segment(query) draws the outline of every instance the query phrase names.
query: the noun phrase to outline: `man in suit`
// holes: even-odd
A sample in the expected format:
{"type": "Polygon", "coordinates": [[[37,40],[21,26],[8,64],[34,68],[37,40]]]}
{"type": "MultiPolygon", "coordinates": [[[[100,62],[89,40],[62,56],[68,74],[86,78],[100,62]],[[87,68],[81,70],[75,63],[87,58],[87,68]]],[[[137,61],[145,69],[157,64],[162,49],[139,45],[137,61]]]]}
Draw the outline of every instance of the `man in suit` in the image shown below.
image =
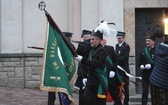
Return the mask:
{"type": "MultiPolygon", "coordinates": [[[[116,35],[118,43],[116,45],[116,51],[118,59],[118,65],[122,67],[127,73],[130,73],[129,66],[129,57],[130,47],[125,41],[125,32],[122,32],[118,31],[117,36],[116,35]]],[[[125,74],[126,73],[118,69],[119,74],[121,75],[125,83],[124,88],[124,94],[125,96],[123,105],[129,105],[129,77],[125,74]]]]}
{"type": "Polygon", "coordinates": [[[84,105],[106,105],[106,93],[108,90],[107,78],[105,70],[106,60],[106,56],[105,51],[103,47],[100,43],[103,38],[103,34],[98,31],[94,33],[91,38],[91,44],[92,48],[89,54],[89,57],[87,58],[85,58],[79,55],[76,58],[77,61],[82,63],[83,64],[87,65],[89,68],[88,76],[87,77],[87,81],[85,89],[83,96],[84,101],[84,105]]]}
{"type": "Polygon", "coordinates": [[[106,39],[103,39],[101,42],[101,43],[105,50],[106,54],[109,58],[111,60],[111,64],[108,60],[107,63],[107,68],[108,84],[108,90],[110,94],[114,101],[114,105],[122,105],[121,100],[119,96],[119,91],[120,93],[119,87],[117,82],[120,82],[116,80],[118,79],[117,78],[115,74],[116,73],[117,59],[115,51],[113,46],[109,46],[105,44],[107,43],[106,39]]]}
{"type": "MultiPolygon", "coordinates": [[[[80,62],[78,64],[78,70],[77,74],[78,76],[76,81],[74,87],[75,88],[79,90],[79,105],[84,105],[83,99],[83,95],[84,89],[83,79],[86,79],[87,78],[88,70],[89,69],[87,65],[83,64],[80,62]]],[[[88,58],[89,53],[92,47],[91,46],[90,42],[91,34],[92,32],[88,30],[83,30],[82,33],[81,37],[83,38],[83,42],[80,42],[78,45],[76,52],[77,54],[83,56],[84,58],[88,58]]]]}
{"type": "Polygon", "coordinates": [[[142,71],[142,91],[143,89],[142,96],[142,105],[147,105],[148,100],[148,96],[150,83],[149,79],[152,71],[154,67],[155,48],[154,43],[155,45],[155,35],[153,33],[149,32],[147,32],[146,35],[147,36],[146,41],[146,46],[143,51],[142,53],[141,51],[141,53],[138,60],[139,66],[142,71]]]}

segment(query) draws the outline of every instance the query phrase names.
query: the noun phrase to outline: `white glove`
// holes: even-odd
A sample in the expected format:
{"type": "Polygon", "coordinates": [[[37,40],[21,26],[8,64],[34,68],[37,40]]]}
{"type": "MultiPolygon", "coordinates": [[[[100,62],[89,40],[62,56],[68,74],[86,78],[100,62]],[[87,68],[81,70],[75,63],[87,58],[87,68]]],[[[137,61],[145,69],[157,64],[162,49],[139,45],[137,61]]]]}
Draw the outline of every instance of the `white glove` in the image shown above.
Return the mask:
{"type": "Polygon", "coordinates": [[[111,78],[113,78],[115,76],[115,72],[114,71],[110,71],[109,76],[111,78]]]}
{"type": "Polygon", "coordinates": [[[81,61],[83,57],[80,55],[79,55],[75,58],[79,63],[81,61]]]}
{"type": "Polygon", "coordinates": [[[146,69],[145,68],[144,65],[141,65],[140,68],[142,70],[146,69]]]}
{"type": "Polygon", "coordinates": [[[83,85],[85,85],[86,87],[87,79],[88,78],[84,78],[83,81],[83,85]]]}
{"type": "Polygon", "coordinates": [[[146,64],[145,67],[147,69],[151,69],[151,64],[146,64]]]}

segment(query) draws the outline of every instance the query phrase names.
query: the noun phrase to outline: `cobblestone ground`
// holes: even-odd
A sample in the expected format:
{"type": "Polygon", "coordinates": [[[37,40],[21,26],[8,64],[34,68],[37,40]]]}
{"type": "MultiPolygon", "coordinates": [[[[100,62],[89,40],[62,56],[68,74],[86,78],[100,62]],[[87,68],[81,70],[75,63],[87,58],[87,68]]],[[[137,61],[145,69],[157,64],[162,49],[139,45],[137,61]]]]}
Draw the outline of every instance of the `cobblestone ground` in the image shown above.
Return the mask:
{"type": "MultiPolygon", "coordinates": [[[[4,87],[0,87],[0,105],[47,105],[48,92],[44,91],[42,91],[39,89],[28,89],[14,88],[4,87]]],[[[78,96],[77,92],[74,92],[73,95],[76,105],[78,105],[78,96]]],[[[59,102],[58,98],[57,97],[55,104],[56,105],[60,105],[59,102]]],[[[107,103],[107,105],[114,105],[111,103],[107,103]]],[[[59,95],[55,96],[58,97],[58,96],[59,95]]]]}
{"type": "MultiPolygon", "coordinates": [[[[0,87],[0,105],[47,105],[47,99],[48,93],[44,91],[42,91],[38,89],[28,89],[12,88],[4,87],[0,87]]],[[[77,97],[78,99],[78,94],[74,93],[74,97],[76,104],[78,104],[77,97]]],[[[59,101],[57,100],[56,99],[56,104],[54,105],[59,105],[59,101]]]]}
{"type": "MultiPolygon", "coordinates": [[[[39,89],[28,89],[14,88],[4,87],[0,87],[0,105],[47,105],[48,92],[44,91],[42,91],[39,89]]],[[[73,95],[76,105],[78,105],[78,96],[77,92],[74,92],[73,95]]],[[[141,105],[139,101],[138,103],[136,102],[130,102],[130,105],[141,105]]],[[[55,99],[57,99],[55,105],[60,105],[59,102],[58,98],[55,99]]],[[[108,101],[106,105],[112,105],[115,104],[111,102],[109,103],[108,101]]],[[[150,103],[147,105],[151,105],[150,103]]],[[[58,96],[59,95],[55,96],[58,97],[58,96]]]]}

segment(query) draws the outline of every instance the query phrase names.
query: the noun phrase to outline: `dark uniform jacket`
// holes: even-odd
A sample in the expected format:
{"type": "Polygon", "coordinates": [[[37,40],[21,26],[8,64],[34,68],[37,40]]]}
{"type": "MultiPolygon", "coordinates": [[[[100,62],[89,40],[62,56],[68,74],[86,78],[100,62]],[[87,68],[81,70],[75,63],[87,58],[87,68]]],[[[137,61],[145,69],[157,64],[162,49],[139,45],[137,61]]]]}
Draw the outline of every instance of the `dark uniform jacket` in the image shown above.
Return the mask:
{"type": "MultiPolygon", "coordinates": [[[[129,66],[129,57],[130,47],[125,41],[120,47],[119,44],[116,44],[116,51],[117,55],[118,59],[117,57],[118,61],[118,65],[120,66],[125,70],[126,70],[127,73],[130,73],[129,66]]],[[[122,74],[125,75],[125,73],[120,71],[119,69],[119,72],[122,76],[122,74]]]]}
{"type": "Polygon", "coordinates": [[[81,64],[86,64],[89,68],[89,73],[87,79],[87,85],[90,86],[98,86],[100,81],[96,75],[97,73],[95,69],[98,67],[99,68],[102,70],[104,70],[106,61],[106,56],[105,51],[102,45],[100,44],[96,47],[92,48],[90,52],[92,56],[90,57],[92,58],[90,61],[89,57],[87,58],[83,58],[81,62],[83,63],[81,64]]]}
{"type": "MultiPolygon", "coordinates": [[[[78,67],[78,73],[77,71],[78,77],[76,81],[75,85],[81,88],[82,86],[83,88],[83,83],[82,82],[83,78],[86,78],[88,73],[88,68],[89,70],[88,66],[79,62],[78,67]]],[[[77,54],[82,56],[84,58],[88,58],[89,53],[92,47],[91,48],[90,40],[85,40],[87,41],[81,42],[79,43],[76,51],[77,54]]]]}
{"type": "MultiPolygon", "coordinates": [[[[140,55],[138,59],[138,63],[139,67],[142,65],[146,66],[144,65],[149,64],[151,64],[151,69],[146,69],[142,70],[142,77],[145,78],[149,78],[154,66],[154,64],[150,63],[148,59],[146,54],[145,53],[145,48],[144,50],[140,55]]],[[[154,60],[155,55],[154,57],[155,53],[155,47],[153,47],[153,48],[149,50],[149,53],[152,59],[154,60]]]]}
{"type": "MultiPolygon", "coordinates": [[[[113,65],[111,65],[107,60],[107,76],[109,76],[109,72],[112,71],[114,71],[115,73],[117,64],[117,58],[116,53],[113,46],[109,46],[105,45],[104,47],[106,55],[110,57],[113,63],[113,65]]],[[[110,79],[112,78],[107,77],[110,79]]],[[[109,80],[109,82],[110,82],[110,81],[109,80]]]]}
{"type": "Polygon", "coordinates": [[[85,40],[87,41],[81,42],[79,43],[76,51],[77,54],[83,56],[85,58],[87,58],[92,47],[91,48],[90,40],[85,40]]]}

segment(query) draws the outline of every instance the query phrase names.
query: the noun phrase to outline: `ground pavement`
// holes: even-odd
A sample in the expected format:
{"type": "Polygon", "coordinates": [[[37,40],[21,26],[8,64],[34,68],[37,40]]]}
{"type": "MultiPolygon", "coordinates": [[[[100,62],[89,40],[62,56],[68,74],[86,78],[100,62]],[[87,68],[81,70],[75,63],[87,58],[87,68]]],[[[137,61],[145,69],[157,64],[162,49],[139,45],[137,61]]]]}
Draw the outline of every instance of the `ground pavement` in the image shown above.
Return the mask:
{"type": "MultiPolygon", "coordinates": [[[[0,87],[0,105],[47,105],[47,99],[48,93],[46,91],[42,91],[38,89],[30,89],[14,88],[4,87],[0,87]]],[[[78,105],[78,96],[77,92],[74,92],[73,95],[76,105],[78,105]]],[[[140,105],[140,103],[134,103],[130,102],[130,105],[140,105]]],[[[57,97],[57,99],[55,105],[59,105],[59,101],[57,97]]],[[[113,105],[113,103],[109,102],[111,103],[107,103],[107,105],[113,105]]]]}

